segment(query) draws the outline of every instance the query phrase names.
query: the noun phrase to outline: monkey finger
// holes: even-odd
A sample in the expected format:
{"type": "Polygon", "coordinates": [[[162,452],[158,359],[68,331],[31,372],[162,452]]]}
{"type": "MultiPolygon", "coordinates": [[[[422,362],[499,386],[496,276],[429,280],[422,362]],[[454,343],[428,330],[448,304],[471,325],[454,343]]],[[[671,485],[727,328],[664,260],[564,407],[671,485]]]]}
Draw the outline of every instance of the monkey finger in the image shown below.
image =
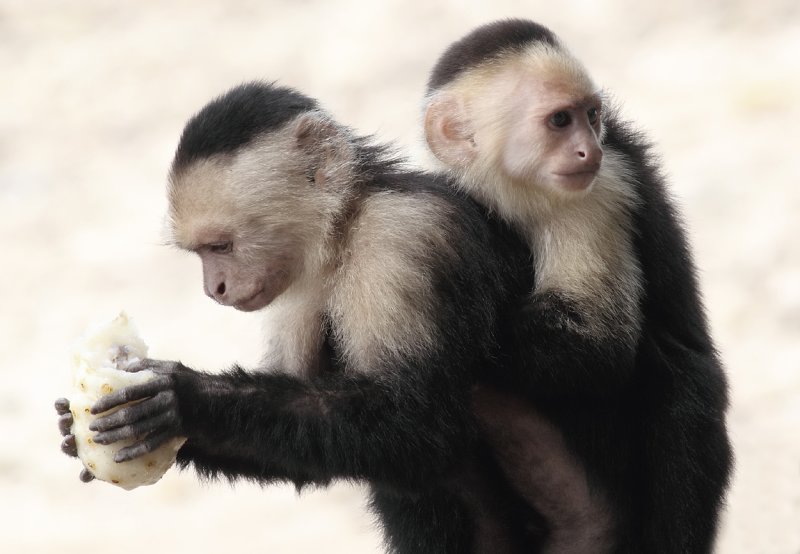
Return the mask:
{"type": "Polygon", "coordinates": [[[179,362],[152,359],[148,358],[145,358],[129,365],[129,366],[124,369],[129,372],[138,372],[148,370],[160,373],[170,373],[174,372],[176,368],[180,366],[179,362]]]}
{"type": "Polygon", "coordinates": [[[70,401],[66,398],[60,398],[55,401],[55,408],[58,414],[61,415],[70,412],[70,401]]]}
{"type": "Polygon", "coordinates": [[[81,472],[79,476],[79,477],[82,482],[86,483],[90,482],[95,479],[94,475],[87,469],[84,468],[81,472]]]}
{"type": "Polygon", "coordinates": [[[123,369],[128,372],[138,372],[146,370],[152,370],[158,365],[158,361],[153,359],[145,358],[130,364],[123,369]]]}
{"type": "Polygon", "coordinates": [[[97,414],[102,413],[122,404],[154,396],[161,391],[169,389],[171,381],[169,377],[165,376],[161,376],[142,384],[127,387],[102,397],[91,407],[91,414],[97,414]]]}
{"type": "Polygon", "coordinates": [[[171,390],[159,392],[154,396],[139,403],[134,405],[125,407],[107,416],[97,418],[89,426],[89,430],[101,432],[108,431],[123,426],[133,424],[137,422],[150,419],[172,409],[176,403],[175,393],[171,390]]]}
{"type": "Polygon", "coordinates": [[[143,437],[149,434],[158,433],[165,433],[177,429],[177,413],[173,411],[169,411],[157,415],[151,418],[137,421],[96,434],[92,439],[96,443],[105,445],[124,440],[128,440],[143,437]]]}
{"type": "Polygon", "coordinates": [[[70,434],[71,435],[66,435],[61,444],[61,448],[62,452],[72,457],[77,457],[77,447],[75,439],[75,436],[70,434]]]}
{"type": "Polygon", "coordinates": [[[58,425],[60,433],[64,436],[69,435],[72,426],[74,421],[71,413],[67,412],[59,416],[58,421],[58,425]]]}
{"type": "Polygon", "coordinates": [[[115,456],[115,462],[120,463],[134,459],[154,451],[165,442],[174,436],[171,432],[162,432],[149,435],[146,439],[128,447],[122,449],[117,452],[115,456]]]}

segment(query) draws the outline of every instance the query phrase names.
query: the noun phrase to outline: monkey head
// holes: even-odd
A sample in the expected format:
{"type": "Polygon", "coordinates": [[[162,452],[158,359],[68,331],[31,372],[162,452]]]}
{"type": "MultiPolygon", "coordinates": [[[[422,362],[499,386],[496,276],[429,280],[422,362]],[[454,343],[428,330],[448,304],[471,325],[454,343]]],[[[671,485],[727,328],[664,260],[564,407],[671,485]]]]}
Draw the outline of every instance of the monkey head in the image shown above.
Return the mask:
{"type": "Polygon", "coordinates": [[[189,121],[183,133],[170,173],[168,219],[173,242],[179,247],[197,254],[202,261],[204,292],[218,303],[244,311],[252,311],[264,308],[306,274],[317,271],[327,262],[331,249],[326,247],[339,214],[346,203],[350,191],[352,154],[347,133],[317,108],[315,102],[290,89],[259,83],[250,83],[236,88],[210,103],[189,121]]]}
{"type": "Polygon", "coordinates": [[[602,100],[597,88],[583,67],[547,29],[531,22],[509,20],[481,27],[454,44],[443,54],[433,71],[428,90],[425,115],[425,137],[430,150],[447,169],[456,173],[463,185],[476,188],[496,185],[499,176],[513,187],[537,188],[550,196],[567,198],[584,195],[590,190],[602,163],[602,100]]]}

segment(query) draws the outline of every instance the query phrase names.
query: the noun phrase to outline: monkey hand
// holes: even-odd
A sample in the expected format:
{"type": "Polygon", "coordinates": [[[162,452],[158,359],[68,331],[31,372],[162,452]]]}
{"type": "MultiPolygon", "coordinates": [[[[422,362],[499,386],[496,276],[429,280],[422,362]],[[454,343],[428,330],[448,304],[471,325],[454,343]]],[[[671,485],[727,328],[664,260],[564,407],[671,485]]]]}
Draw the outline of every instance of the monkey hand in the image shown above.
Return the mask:
{"type": "Polygon", "coordinates": [[[134,372],[149,370],[156,374],[155,378],[142,384],[132,385],[106,395],[99,399],[91,408],[92,414],[101,414],[118,407],[119,409],[111,414],[99,417],[90,424],[90,430],[98,432],[93,439],[96,443],[105,445],[128,439],[137,441],[129,446],[121,449],[116,453],[114,460],[119,463],[134,459],[152,452],[169,440],[183,435],[183,425],[176,392],[178,375],[193,371],[177,362],[144,359],[127,367],[126,371],[134,372]]]}
{"type": "MultiPolygon", "coordinates": [[[[55,401],[55,409],[59,416],[58,422],[59,431],[64,438],[61,444],[61,451],[72,457],[78,457],[77,446],[75,440],[75,436],[70,432],[74,421],[70,408],[70,401],[66,398],[60,398],[55,401]]],[[[87,483],[95,479],[88,469],[84,468],[80,474],[80,480],[87,483]]]]}

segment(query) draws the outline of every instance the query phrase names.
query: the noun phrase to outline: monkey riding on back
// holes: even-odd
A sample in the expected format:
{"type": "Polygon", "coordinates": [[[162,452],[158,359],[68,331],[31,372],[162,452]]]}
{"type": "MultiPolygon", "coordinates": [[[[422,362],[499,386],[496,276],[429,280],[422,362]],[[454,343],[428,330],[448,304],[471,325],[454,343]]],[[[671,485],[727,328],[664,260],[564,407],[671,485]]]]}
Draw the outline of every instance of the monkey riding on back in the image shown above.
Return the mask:
{"type": "Polygon", "coordinates": [[[529,269],[536,280],[527,302],[510,329],[516,336],[513,367],[497,374],[496,391],[488,390],[476,404],[487,437],[516,489],[543,515],[550,529],[544,549],[549,552],[710,553],[733,461],[726,429],[727,383],[708,329],[686,237],[649,143],[632,126],[621,119],[582,66],[549,29],[530,21],[514,19],[483,25],[451,45],[438,60],[430,76],[425,102],[425,136],[438,168],[450,173],[456,185],[526,236],[532,259],[529,269]],[[569,490],[550,468],[582,466],[589,480],[591,492],[570,499],[569,490]],[[542,454],[541,444],[558,445],[551,426],[556,426],[571,456],[542,454]]]}

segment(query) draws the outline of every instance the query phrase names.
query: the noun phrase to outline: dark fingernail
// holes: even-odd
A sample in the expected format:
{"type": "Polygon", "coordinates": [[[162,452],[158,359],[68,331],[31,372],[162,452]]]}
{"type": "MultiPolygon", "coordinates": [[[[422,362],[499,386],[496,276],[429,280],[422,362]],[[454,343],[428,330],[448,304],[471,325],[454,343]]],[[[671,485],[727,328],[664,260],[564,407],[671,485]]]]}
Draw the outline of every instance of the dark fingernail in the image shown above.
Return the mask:
{"type": "Polygon", "coordinates": [[[72,457],[77,457],[77,448],[74,435],[69,435],[61,442],[61,450],[66,454],[72,457]]]}
{"type": "Polygon", "coordinates": [[[62,413],[69,411],[70,407],[70,403],[68,399],[64,398],[60,398],[55,401],[55,408],[57,412],[62,413]]]}
{"type": "Polygon", "coordinates": [[[73,424],[73,419],[72,414],[69,413],[60,415],[58,422],[58,426],[61,434],[64,435],[68,435],[73,424]]]}
{"type": "Polygon", "coordinates": [[[104,433],[96,433],[92,438],[93,442],[104,445],[107,444],[108,436],[104,433]]]}
{"type": "Polygon", "coordinates": [[[86,469],[83,469],[80,475],[80,480],[85,483],[91,482],[91,481],[95,479],[94,475],[86,469]]]}

